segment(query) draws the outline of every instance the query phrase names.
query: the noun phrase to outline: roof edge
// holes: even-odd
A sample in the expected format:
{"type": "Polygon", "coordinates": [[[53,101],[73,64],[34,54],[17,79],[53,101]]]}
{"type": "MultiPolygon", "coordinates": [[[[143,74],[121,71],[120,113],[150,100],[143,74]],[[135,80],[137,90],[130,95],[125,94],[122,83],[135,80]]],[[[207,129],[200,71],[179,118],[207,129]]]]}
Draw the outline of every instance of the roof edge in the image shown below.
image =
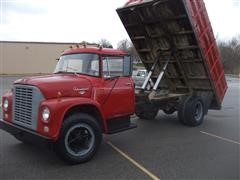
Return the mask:
{"type": "Polygon", "coordinates": [[[47,42],[33,41],[4,41],[0,40],[0,43],[14,43],[25,44],[23,43],[28,44],[60,44],[71,45],[78,44],[80,43],[74,42],[47,42]]]}

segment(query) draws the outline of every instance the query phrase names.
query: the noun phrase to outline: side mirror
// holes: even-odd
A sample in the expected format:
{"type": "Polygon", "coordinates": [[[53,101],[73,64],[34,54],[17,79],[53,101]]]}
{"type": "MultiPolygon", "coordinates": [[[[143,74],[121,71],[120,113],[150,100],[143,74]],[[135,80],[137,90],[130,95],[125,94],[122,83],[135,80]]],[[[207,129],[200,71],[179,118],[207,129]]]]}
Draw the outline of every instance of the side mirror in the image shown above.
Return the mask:
{"type": "Polygon", "coordinates": [[[59,61],[60,59],[61,58],[57,58],[56,61],[59,61]]]}
{"type": "Polygon", "coordinates": [[[123,75],[126,76],[132,76],[132,66],[133,68],[131,56],[125,56],[124,58],[123,65],[124,69],[123,67],[124,70],[123,75]]]}

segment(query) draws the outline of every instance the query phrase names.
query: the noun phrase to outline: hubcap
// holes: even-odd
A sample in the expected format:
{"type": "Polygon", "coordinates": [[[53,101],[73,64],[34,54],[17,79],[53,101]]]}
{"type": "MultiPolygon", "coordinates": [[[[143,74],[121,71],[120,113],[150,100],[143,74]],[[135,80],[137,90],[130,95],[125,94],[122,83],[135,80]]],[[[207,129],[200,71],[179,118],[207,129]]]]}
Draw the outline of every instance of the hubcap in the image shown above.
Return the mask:
{"type": "Polygon", "coordinates": [[[194,119],[195,117],[196,121],[200,121],[202,117],[203,113],[203,106],[201,102],[197,102],[195,112],[194,119]]]}
{"type": "Polygon", "coordinates": [[[77,124],[70,128],[66,134],[64,143],[65,143],[66,150],[72,155],[75,156],[83,156],[91,151],[93,147],[95,140],[94,132],[90,126],[86,124],[77,124]]]}

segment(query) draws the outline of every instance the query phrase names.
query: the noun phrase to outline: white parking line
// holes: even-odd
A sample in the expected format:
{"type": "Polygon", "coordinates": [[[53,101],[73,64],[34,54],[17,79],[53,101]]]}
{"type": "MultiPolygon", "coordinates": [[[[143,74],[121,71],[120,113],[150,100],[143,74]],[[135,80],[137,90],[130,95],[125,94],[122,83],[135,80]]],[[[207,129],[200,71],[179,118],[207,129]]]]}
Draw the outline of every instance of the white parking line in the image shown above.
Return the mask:
{"type": "Polygon", "coordinates": [[[129,161],[143,172],[148,175],[151,179],[156,180],[160,180],[160,178],[155,175],[148,170],[132,158],[117,147],[109,141],[107,141],[108,146],[109,145],[121,155],[129,161]]]}
{"type": "Polygon", "coordinates": [[[203,131],[199,131],[202,133],[206,135],[214,137],[225,141],[240,145],[240,143],[236,141],[234,141],[230,139],[222,137],[209,133],[203,131]]]}

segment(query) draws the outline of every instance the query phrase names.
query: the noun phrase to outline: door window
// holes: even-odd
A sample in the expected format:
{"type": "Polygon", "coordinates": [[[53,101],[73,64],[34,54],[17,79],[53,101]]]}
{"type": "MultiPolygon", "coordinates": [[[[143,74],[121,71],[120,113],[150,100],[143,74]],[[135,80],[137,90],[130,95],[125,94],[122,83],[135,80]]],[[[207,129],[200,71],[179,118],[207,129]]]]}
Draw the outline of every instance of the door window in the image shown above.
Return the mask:
{"type": "Polygon", "coordinates": [[[126,56],[124,57],[104,57],[103,62],[103,74],[104,78],[109,78],[121,76],[131,76],[132,72],[132,65],[130,56],[126,56]]]}
{"type": "Polygon", "coordinates": [[[103,74],[104,78],[108,78],[120,76],[123,76],[123,58],[121,57],[105,57],[103,60],[103,74]]]}

